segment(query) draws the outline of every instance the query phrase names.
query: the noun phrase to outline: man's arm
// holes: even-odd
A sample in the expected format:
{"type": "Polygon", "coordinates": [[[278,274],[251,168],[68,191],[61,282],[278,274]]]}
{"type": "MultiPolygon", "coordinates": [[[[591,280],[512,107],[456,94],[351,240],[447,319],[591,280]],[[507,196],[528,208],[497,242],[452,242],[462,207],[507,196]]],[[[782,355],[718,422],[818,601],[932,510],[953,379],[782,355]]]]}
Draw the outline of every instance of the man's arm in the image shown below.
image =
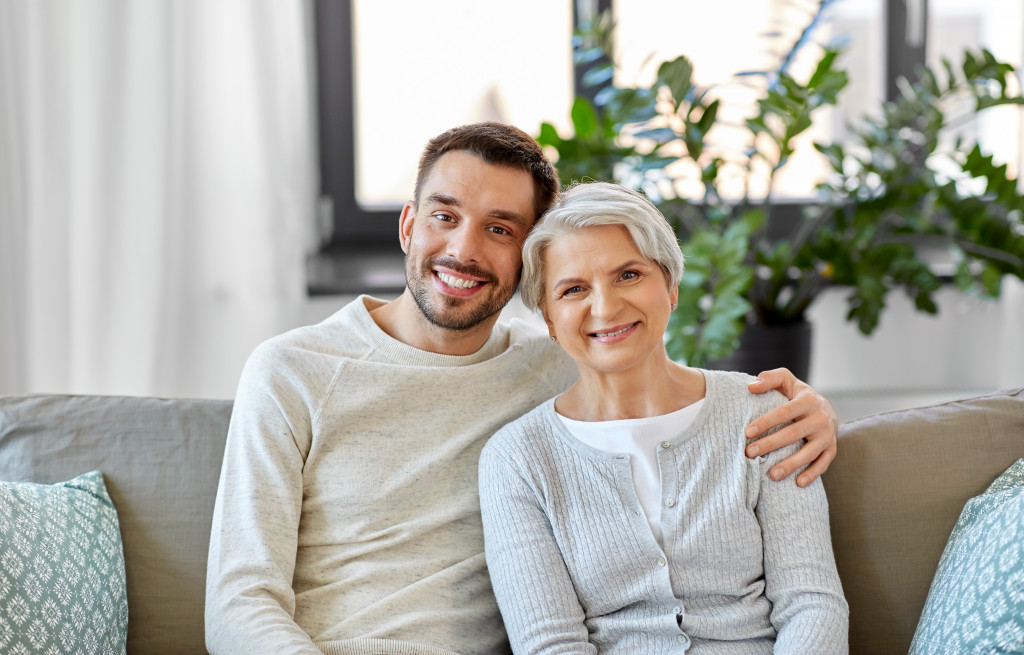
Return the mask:
{"type": "Polygon", "coordinates": [[[775,388],[789,398],[789,402],[768,412],[751,423],[746,430],[746,436],[752,439],[780,425],[784,427],[747,447],[746,454],[751,458],[770,452],[803,439],[807,441],[796,453],[785,459],[772,469],[770,475],[775,480],[783,479],[802,467],[807,466],[798,476],[797,483],[800,487],[806,487],[827,470],[837,453],[838,420],[829,402],[805,383],[799,380],[786,367],[760,373],[757,380],[747,387],[754,393],[762,393],[775,388]]]}
{"type": "Polygon", "coordinates": [[[294,621],[295,597],[292,587],[303,493],[302,474],[304,455],[294,435],[309,433],[308,412],[282,381],[286,368],[263,346],[250,357],[243,372],[233,410],[213,517],[207,574],[205,621],[207,650],[215,655],[238,653],[321,653],[309,637],[294,621]]]}

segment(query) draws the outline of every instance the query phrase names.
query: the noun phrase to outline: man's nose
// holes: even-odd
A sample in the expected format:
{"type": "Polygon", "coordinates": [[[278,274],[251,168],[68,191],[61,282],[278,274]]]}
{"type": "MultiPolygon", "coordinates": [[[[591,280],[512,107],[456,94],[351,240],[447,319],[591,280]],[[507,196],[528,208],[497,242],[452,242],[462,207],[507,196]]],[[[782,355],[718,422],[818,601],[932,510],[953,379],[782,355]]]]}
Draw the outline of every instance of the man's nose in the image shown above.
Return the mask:
{"type": "Polygon", "coordinates": [[[464,263],[474,262],[479,259],[484,248],[483,237],[480,230],[474,229],[470,226],[463,224],[450,232],[447,244],[446,254],[464,263]]]}

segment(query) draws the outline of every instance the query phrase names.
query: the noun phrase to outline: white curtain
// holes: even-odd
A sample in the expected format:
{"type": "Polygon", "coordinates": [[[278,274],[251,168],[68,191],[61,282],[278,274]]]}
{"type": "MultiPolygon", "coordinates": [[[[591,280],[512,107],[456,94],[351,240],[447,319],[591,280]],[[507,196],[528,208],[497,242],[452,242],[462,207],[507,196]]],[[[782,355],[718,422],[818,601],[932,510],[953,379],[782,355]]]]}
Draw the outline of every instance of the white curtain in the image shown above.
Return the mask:
{"type": "Polygon", "coordinates": [[[230,397],[245,357],[258,342],[290,326],[305,295],[304,256],[310,243],[317,183],[307,2],[300,0],[117,1],[113,0],[1,0],[0,5],[0,393],[58,392],[230,397]]]}

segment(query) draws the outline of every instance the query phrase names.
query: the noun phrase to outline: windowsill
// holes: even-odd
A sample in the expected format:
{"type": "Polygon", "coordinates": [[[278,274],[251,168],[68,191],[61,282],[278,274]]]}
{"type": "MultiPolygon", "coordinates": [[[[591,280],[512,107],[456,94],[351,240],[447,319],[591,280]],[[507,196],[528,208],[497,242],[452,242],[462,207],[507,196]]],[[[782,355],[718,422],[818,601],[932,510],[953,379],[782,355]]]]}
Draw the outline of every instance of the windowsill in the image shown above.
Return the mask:
{"type": "Polygon", "coordinates": [[[372,294],[382,296],[400,293],[405,287],[404,254],[399,248],[372,247],[326,249],[308,256],[306,264],[307,278],[307,294],[311,296],[372,294]]]}
{"type": "MultiPolygon", "coordinates": [[[[400,293],[405,289],[404,254],[400,249],[378,245],[361,247],[356,246],[336,247],[322,250],[309,256],[306,263],[307,279],[307,292],[310,297],[332,295],[352,295],[365,294],[391,295],[400,293]]],[[[942,282],[946,284],[952,283],[955,264],[950,258],[949,253],[941,249],[922,249],[920,255],[929,265],[942,282]]]]}

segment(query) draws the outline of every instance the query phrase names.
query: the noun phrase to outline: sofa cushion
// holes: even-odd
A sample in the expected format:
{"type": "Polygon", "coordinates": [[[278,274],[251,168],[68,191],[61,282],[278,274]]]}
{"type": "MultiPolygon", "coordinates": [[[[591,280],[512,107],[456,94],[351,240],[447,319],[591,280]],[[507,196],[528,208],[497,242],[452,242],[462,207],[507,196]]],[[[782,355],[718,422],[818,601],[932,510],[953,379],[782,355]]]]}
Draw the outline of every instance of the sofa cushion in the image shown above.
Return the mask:
{"type": "Polygon", "coordinates": [[[982,493],[995,478],[1024,454],[1024,389],[1015,389],[926,407],[885,413],[846,423],[840,427],[838,455],[822,479],[829,498],[830,520],[837,566],[850,608],[850,653],[907,654],[944,546],[967,500],[982,493]]]}
{"type": "Polygon", "coordinates": [[[203,612],[210,525],[231,408],[231,401],[61,395],[0,396],[0,479],[44,483],[66,480],[83,471],[102,470],[109,493],[118,512],[124,549],[129,611],[128,652],[155,655],[205,652],[203,612]]]}
{"type": "Polygon", "coordinates": [[[128,620],[124,562],[117,513],[105,487],[102,473],[93,471],[66,482],[52,485],[0,481],[0,652],[105,654],[124,653],[128,620]]]}
{"type": "Polygon", "coordinates": [[[960,516],[943,553],[912,643],[911,655],[945,652],[975,652],[1024,653],[1024,459],[1019,459],[982,494],[969,500],[960,516]]]}

